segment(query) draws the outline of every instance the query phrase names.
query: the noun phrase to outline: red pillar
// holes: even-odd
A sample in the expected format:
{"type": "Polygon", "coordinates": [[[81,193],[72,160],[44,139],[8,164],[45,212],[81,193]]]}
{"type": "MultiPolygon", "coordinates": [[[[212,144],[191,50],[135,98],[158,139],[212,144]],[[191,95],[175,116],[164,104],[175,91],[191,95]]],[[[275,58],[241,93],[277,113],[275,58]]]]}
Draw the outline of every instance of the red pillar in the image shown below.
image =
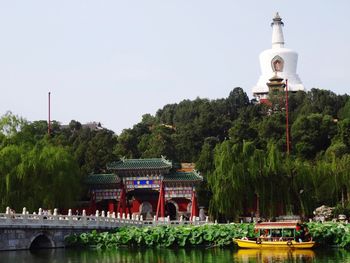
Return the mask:
{"type": "Polygon", "coordinates": [[[157,206],[156,217],[158,220],[158,217],[164,218],[165,214],[165,202],[164,187],[163,182],[162,180],[160,187],[158,202],[157,206]]]}
{"type": "Polygon", "coordinates": [[[118,212],[122,215],[124,213],[126,214],[127,213],[126,208],[126,192],[124,184],[122,182],[121,187],[122,187],[121,191],[118,205],[117,209],[117,213],[118,212]]]}
{"type": "Polygon", "coordinates": [[[191,215],[190,219],[193,220],[193,217],[197,217],[198,216],[198,212],[197,201],[195,190],[193,188],[192,197],[192,202],[191,211],[191,215]]]}

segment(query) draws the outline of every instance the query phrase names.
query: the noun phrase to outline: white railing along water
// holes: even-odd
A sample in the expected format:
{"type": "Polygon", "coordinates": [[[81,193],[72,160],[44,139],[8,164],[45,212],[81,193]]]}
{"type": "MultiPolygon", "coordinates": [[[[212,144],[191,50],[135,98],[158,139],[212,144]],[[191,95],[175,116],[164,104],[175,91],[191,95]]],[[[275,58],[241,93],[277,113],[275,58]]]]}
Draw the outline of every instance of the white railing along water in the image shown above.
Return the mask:
{"type": "Polygon", "coordinates": [[[142,216],[136,215],[125,214],[105,212],[96,210],[95,215],[87,216],[85,210],[83,210],[81,215],[73,215],[70,208],[67,215],[60,215],[55,208],[53,213],[44,211],[40,208],[38,213],[33,212],[31,215],[24,207],[22,213],[14,213],[8,206],[5,213],[0,213],[0,227],[39,227],[62,228],[75,228],[98,229],[111,229],[123,226],[148,226],[169,225],[173,226],[180,225],[200,225],[209,223],[207,216],[205,221],[200,221],[198,217],[194,217],[193,220],[185,221],[181,216],[179,220],[172,220],[168,217],[162,218],[158,218],[154,217],[153,220],[144,220],[142,216]]]}

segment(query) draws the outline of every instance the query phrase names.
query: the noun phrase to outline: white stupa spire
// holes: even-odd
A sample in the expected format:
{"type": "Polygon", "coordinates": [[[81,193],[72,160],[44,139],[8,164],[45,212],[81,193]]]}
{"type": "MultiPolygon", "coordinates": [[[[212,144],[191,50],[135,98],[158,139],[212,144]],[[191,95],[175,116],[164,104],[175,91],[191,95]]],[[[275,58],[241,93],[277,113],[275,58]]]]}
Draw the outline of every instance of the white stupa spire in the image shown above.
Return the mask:
{"type": "Polygon", "coordinates": [[[284,23],[282,22],[282,18],[280,17],[278,11],[273,19],[273,22],[271,23],[272,29],[272,48],[280,48],[284,47],[284,38],[282,28],[283,25],[284,27],[284,23]]]}
{"type": "Polygon", "coordinates": [[[253,96],[259,100],[262,99],[268,98],[269,89],[267,85],[270,78],[276,75],[284,79],[288,79],[288,83],[289,91],[294,92],[305,89],[296,71],[297,70],[298,54],[294,51],[290,49],[284,47],[285,42],[284,41],[283,31],[282,29],[284,25],[280,16],[279,13],[276,13],[273,19],[271,24],[272,28],[272,48],[261,52],[259,58],[260,62],[261,74],[256,85],[253,88],[253,96]]]}

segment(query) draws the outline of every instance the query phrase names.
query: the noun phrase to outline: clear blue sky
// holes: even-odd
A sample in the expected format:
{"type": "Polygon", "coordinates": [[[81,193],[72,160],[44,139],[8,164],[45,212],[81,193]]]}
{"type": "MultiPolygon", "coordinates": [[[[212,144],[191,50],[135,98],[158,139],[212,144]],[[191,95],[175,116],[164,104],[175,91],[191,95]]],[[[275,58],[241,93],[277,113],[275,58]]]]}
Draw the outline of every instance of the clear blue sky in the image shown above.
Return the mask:
{"type": "Polygon", "coordinates": [[[249,1],[219,0],[215,1],[197,0],[108,0],[62,0],[58,1],[38,0],[0,0],[0,116],[9,110],[29,120],[47,119],[47,93],[52,92],[52,118],[64,124],[73,119],[83,122],[100,121],[103,125],[119,134],[124,128],[128,128],[140,121],[143,114],[148,113],[155,114],[156,110],[169,103],[177,103],[184,99],[193,99],[197,97],[212,99],[226,97],[234,87],[241,86],[251,97],[251,89],[260,75],[258,54],[271,46],[271,20],[275,12],[279,12],[285,24],[284,31],[286,46],[299,53],[298,73],[308,91],[313,87],[331,90],[338,94],[349,93],[350,59],[350,0],[323,1],[317,0],[261,0],[249,1]]]}

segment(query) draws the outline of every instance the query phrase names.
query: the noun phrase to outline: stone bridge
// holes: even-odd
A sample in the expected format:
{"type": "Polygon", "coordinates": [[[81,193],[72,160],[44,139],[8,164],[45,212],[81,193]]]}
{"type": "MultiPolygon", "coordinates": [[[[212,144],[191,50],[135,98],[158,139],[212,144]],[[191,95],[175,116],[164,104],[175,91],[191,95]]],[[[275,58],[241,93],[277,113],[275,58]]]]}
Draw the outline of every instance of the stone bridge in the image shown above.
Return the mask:
{"type": "Polygon", "coordinates": [[[68,215],[61,215],[57,214],[57,209],[55,209],[53,214],[45,213],[40,209],[38,213],[29,214],[24,207],[21,214],[12,213],[8,207],[5,213],[0,213],[0,250],[14,250],[27,249],[50,248],[65,247],[65,237],[75,233],[77,234],[94,230],[101,231],[108,231],[123,226],[140,226],[175,225],[193,224],[196,225],[208,223],[208,219],[205,221],[199,221],[197,218],[192,221],[184,221],[180,219],[179,221],[170,221],[169,218],[163,218],[151,220],[145,220],[141,217],[127,215],[113,214],[96,211],[95,216],[86,216],[85,211],[80,215],[73,215],[69,209],[68,215]]]}

